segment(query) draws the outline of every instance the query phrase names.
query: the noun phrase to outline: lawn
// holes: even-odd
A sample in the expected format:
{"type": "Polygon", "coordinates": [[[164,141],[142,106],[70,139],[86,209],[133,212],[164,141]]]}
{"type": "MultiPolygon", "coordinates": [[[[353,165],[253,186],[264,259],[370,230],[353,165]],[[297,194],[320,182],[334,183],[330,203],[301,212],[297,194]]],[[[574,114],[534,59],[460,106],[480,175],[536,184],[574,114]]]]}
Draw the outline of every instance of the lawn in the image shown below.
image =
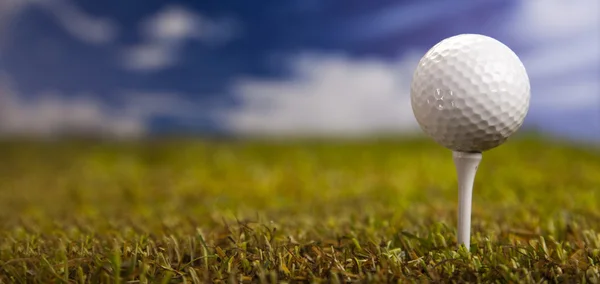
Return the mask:
{"type": "Polygon", "coordinates": [[[451,152],[427,140],[413,139],[384,139],[376,141],[308,141],[284,142],[189,140],[130,142],[0,142],[0,283],[85,283],[326,282],[337,283],[364,280],[372,282],[492,282],[561,282],[598,283],[600,279],[600,150],[535,138],[522,138],[485,153],[475,181],[471,247],[458,249],[456,242],[457,185],[451,152]]]}

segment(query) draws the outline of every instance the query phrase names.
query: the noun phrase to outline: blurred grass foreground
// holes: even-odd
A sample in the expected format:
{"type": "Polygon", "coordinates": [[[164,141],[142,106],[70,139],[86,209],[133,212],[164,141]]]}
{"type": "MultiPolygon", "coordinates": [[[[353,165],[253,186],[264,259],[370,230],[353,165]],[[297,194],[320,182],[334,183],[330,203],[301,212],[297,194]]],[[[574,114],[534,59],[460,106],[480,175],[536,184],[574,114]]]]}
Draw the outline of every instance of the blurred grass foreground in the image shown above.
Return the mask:
{"type": "Polygon", "coordinates": [[[73,142],[34,143],[1,142],[0,152],[0,283],[111,283],[300,282],[405,281],[432,282],[440,281],[561,282],[598,283],[600,279],[600,154],[597,150],[533,138],[524,138],[485,153],[476,178],[473,201],[472,242],[470,249],[457,249],[455,236],[457,201],[456,175],[450,152],[428,141],[416,140],[388,140],[352,142],[162,141],[139,143],[95,143],[73,142]]]}

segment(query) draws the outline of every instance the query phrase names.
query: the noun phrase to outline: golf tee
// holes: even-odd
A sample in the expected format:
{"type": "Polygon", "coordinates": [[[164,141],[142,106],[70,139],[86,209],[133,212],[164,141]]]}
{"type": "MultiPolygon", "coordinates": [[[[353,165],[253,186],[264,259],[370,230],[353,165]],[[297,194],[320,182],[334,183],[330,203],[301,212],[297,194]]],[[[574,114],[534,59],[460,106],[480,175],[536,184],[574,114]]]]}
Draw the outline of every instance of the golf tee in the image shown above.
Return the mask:
{"type": "Polygon", "coordinates": [[[457,175],[459,193],[458,198],[458,226],[457,235],[458,245],[463,244],[468,250],[470,246],[471,209],[472,207],[472,194],[474,181],[478,167],[482,157],[482,153],[478,152],[473,153],[459,152],[454,151],[453,154],[453,159],[455,164],[457,175]]]}

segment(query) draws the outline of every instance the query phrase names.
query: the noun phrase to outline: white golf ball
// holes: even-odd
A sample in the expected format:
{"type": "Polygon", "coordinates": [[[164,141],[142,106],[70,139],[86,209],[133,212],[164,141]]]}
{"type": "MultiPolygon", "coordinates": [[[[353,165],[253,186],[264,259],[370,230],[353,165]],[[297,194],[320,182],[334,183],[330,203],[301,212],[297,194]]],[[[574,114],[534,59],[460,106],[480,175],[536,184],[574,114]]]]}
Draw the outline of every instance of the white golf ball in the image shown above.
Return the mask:
{"type": "Polygon", "coordinates": [[[530,98],[530,85],[528,76],[522,62],[512,50],[499,41],[490,37],[476,34],[462,34],[444,39],[433,47],[422,57],[415,71],[411,85],[411,103],[415,117],[423,131],[444,147],[461,152],[482,152],[498,146],[519,129],[528,111],[530,98]]]}

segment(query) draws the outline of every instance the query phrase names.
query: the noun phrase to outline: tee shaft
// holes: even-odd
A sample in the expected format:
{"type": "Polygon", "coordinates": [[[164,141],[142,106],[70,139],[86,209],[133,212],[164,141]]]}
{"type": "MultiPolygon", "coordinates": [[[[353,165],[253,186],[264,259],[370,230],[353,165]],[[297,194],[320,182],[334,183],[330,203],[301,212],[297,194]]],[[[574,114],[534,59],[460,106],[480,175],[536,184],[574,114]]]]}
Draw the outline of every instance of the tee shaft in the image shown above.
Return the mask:
{"type": "Polygon", "coordinates": [[[458,224],[457,237],[459,245],[462,244],[469,248],[470,244],[471,211],[472,207],[472,194],[474,181],[479,164],[482,158],[482,152],[467,153],[454,151],[453,154],[453,159],[456,167],[459,193],[458,198],[458,224]]]}

